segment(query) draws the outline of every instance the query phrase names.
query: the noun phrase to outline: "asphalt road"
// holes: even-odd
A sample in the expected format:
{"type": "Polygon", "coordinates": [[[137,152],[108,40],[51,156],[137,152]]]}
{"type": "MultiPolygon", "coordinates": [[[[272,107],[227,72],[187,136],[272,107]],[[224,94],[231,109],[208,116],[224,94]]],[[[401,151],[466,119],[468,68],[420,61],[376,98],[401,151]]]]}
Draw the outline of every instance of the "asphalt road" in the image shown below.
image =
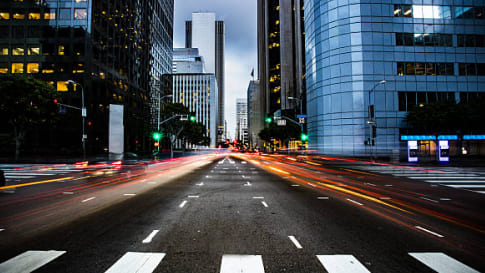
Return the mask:
{"type": "Polygon", "coordinates": [[[170,176],[167,169],[145,173],[128,181],[105,188],[95,188],[76,198],[76,203],[68,203],[70,196],[41,198],[19,202],[19,212],[10,204],[10,213],[0,212],[0,225],[5,218],[10,219],[9,226],[0,232],[0,272],[27,272],[35,268],[39,272],[330,272],[485,272],[483,217],[483,198],[477,194],[439,187],[430,188],[427,184],[367,172],[354,168],[342,173],[342,165],[325,167],[324,163],[316,161],[305,162],[274,160],[270,157],[250,156],[235,157],[216,156],[173,165],[170,176]],[[14,216],[20,213],[28,214],[35,201],[42,207],[57,203],[34,221],[27,216],[18,226],[14,216]],[[447,204],[430,202],[428,192],[450,197],[447,204]],[[41,223],[47,227],[36,232],[35,226],[41,223]],[[87,213],[82,213],[91,203],[94,207],[87,213]],[[29,229],[28,236],[23,236],[22,228],[29,229]],[[64,213],[56,213],[61,206],[67,209],[64,213]]]}

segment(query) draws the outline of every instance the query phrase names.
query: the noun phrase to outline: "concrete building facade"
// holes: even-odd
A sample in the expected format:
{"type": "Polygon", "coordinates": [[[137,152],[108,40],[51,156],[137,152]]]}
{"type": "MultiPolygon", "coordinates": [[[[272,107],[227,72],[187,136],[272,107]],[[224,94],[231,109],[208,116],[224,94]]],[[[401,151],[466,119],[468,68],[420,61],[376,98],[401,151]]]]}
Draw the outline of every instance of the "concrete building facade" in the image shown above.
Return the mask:
{"type": "Polygon", "coordinates": [[[248,134],[248,104],[247,99],[238,98],[237,100],[236,98],[236,130],[235,139],[239,140],[243,144],[247,145],[249,143],[248,134]]]}

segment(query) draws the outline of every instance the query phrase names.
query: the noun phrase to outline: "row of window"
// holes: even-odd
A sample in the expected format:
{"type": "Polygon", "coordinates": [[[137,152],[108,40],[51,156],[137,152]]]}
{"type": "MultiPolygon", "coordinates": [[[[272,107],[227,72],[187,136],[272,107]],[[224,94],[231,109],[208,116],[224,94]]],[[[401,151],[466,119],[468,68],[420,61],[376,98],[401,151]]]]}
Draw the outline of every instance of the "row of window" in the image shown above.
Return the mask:
{"type": "Polygon", "coordinates": [[[42,13],[38,12],[31,12],[27,13],[19,12],[14,12],[10,13],[6,11],[0,11],[0,20],[7,20],[11,19],[19,20],[23,20],[27,18],[29,20],[38,20],[42,19],[49,20],[57,20],[55,19],[64,20],[70,20],[72,17],[76,20],[85,20],[87,17],[87,10],[83,8],[78,8],[74,9],[74,14],[72,15],[71,9],[65,8],[61,8],[56,11],[56,9],[51,9],[47,12],[42,13]]]}
{"type": "MultiPolygon", "coordinates": [[[[70,63],[58,63],[57,65],[53,63],[43,63],[41,68],[40,63],[11,63],[10,66],[6,63],[0,63],[0,73],[9,73],[9,68],[10,68],[10,72],[14,74],[19,73],[25,73],[32,74],[41,73],[48,74],[56,72],[64,73],[65,72],[70,71],[70,63]]],[[[72,73],[84,73],[85,71],[83,63],[76,63],[78,64],[73,64],[72,73]]]]}
{"type": "MultiPolygon", "coordinates": [[[[455,75],[454,63],[432,63],[410,62],[397,62],[397,73],[399,76],[408,75],[455,75]]],[[[458,65],[459,71],[458,75],[463,76],[485,76],[485,63],[459,63],[458,65]]]]}
{"type": "Polygon", "coordinates": [[[394,16],[397,17],[423,18],[430,19],[453,19],[451,18],[460,19],[484,19],[484,13],[485,7],[457,6],[448,6],[426,5],[394,4],[394,16]]]}
{"type": "MultiPolygon", "coordinates": [[[[455,94],[454,92],[398,92],[398,99],[399,111],[408,111],[412,110],[416,106],[422,107],[426,104],[435,102],[440,101],[456,101],[455,94]]],[[[479,98],[485,98],[485,92],[459,92],[460,102],[469,103],[478,99],[479,98]]]]}
{"type": "Polygon", "coordinates": [[[397,75],[401,76],[406,75],[454,75],[454,63],[427,63],[405,62],[397,62],[397,75]]]}
{"type": "MultiPolygon", "coordinates": [[[[22,45],[13,45],[10,50],[7,45],[0,45],[0,56],[6,56],[10,55],[15,56],[22,56],[26,55],[31,56],[37,56],[41,55],[48,56],[61,56],[70,55],[71,51],[67,49],[66,45],[45,44],[42,48],[42,52],[39,45],[28,45],[25,47],[22,45]]],[[[73,44],[73,55],[78,56],[83,56],[85,51],[85,44],[73,44]]]]}
{"type": "MultiPolygon", "coordinates": [[[[395,33],[396,41],[396,46],[422,46],[445,47],[453,47],[453,34],[426,33],[395,33]]],[[[480,35],[458,34],[457,37],[457,47],[485,47],[485,35],[480,35]]]]}

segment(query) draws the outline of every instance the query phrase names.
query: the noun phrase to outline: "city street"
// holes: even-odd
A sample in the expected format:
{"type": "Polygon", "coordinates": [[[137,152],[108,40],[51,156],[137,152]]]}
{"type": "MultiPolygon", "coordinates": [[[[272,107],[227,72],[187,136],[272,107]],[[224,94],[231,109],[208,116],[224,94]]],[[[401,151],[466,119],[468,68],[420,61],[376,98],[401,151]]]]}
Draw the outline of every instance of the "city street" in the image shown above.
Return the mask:
{"type": "Polygon", "coordinates": [[[330,272],[485,272],[485,196],[483,192],[485,172],[484,168],[424,167],[395,165],[337,158],[225,153],[186,157],[118,170],[86,167],[56,174],[48,178],[30,177],[14,182],[21,187],[4,189],[0,196],[0,272],[122,272],[330,272]]]}

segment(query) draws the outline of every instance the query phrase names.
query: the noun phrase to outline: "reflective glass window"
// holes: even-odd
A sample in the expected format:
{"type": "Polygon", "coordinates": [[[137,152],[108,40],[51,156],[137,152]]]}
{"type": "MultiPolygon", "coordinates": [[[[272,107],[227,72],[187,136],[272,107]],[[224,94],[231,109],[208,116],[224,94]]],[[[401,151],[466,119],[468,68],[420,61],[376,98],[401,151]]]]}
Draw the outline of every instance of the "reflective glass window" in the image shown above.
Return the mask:
{"type": "Polygon", "coordinates": [[[17,56],[25,55],[24,54],[24,48],[21,46],[14,46],[12,49],[12,55],[17,56]]]}
{"type": "Polygon", "coordinates": [[[423,63],[415,63],[415,74],[418,75],[425,75],[425,64],[423,63]]]}
{"type": "Polygon", "coordinates": [[[405,63],[399,62],[397,64],[397,75],[402,76],[404,75],[404,71],[405,63]]]}
{"type": "Polygon", "coordinates": [[[6,20],[10,19],[10,13],[5,11],[0,11],[0,20],[6,20]]]}
{"type": "Polygon", "coordinates": [[[71,9],[59,9],[59,15],[58,19],[61,20],[70,20],[71,18],[71,9]]]}
{"type": "Polygon", "coordinates": [[[6,45],[1,45],[0,48],[0,56],[4,56],[9,55],[9,47],[6,45]]]}
{"type": "Polygon", "coordinates": [[[5,74],[3,73],[8,73],[9,69],[9,67],[7,63],[0,63],[0,73],[5,74]]]}
{"type": "Polygon", "coordinates": [[[414,75],[415,73],[415,64],[413,63],[406,63],[406,71],[405,69],[406,75],[414,75]]]}
{"type": "Polygon", "coordinates": [[[56,9],[50,9],[50,11],[44,13],[44,19],[49,20],[55,20],[56,18],[56,9]]]}
{"type": "Polygon", "coordinates": [[[46,74],[53,73],[55,72],[55,64],[53,63],[43,63],[42,66],[42,73],[48,73],[46,74]]]}
{"type": "Polygon", "coordinates": [[[58,81],[57,84],[57,91],[62,92],[67,92],[68,90],[68,82],[66,81],[58,81]]]}
{"type": "Polygon", "coordinates": [[[87,18],[87,10],[85,9],[75,9],[74,12],[74,18],[77,20],[83,20],[87,18]]]}
{"type": "Polygon", "coordinates": [[[37,20],[41,19],[41,17],[40,13],[34,12],[30,12],[28,15],[28,19],[31,20],[37,20]]]}
{"type": "Polygon", "coordinates": [[[398,99],[399,111],[406,111],[406,92],[398,92],[398,99]]]}
{"type": "Polygon", "coordinates": [[[39,55],[40,55],[40,47],[38,46],[29,46],[28,49],[28,55],[34,56],[39,55]]]}
{"type": "Polygon", "coordinates": [[[21,20],[25,19],[25,14],[20,12],[16,12],[12,14],[13,19],[21,20]]]}
{"type": "Polygon", "coordinates": [[[436,67],[435,63],[426,63],[426,75],[436,75],[436,67]]]}

